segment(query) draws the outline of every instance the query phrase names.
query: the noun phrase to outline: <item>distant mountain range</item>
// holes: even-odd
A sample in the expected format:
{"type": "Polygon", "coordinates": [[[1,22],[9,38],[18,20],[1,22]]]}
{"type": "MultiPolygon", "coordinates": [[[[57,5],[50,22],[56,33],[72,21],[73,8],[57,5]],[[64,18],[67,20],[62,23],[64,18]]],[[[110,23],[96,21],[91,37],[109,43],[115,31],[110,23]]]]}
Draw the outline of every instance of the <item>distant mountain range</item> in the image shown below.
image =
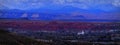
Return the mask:
{"type": "Polygon", "coordinates": [[[54,7],[49,7],[51,8],[46,7],[42,8],[30,9],[25,10],[17,9],[10,9],[7,7],[3,5],[0,5],[0,11],[14,11],[12,12],[16,11],[20,11],[31,12],[37,12],[42,13],[40,12],[44,13],[43,12],[56,13],[67,13],[76,12],[74,11],[78,12],[91,13],[95,13],[108,12],[120,12],[120,9],[118,8],[115,9],[117,10],[110,11],[106,11],[99,9],[83,9],[71,6],[67,6],[61,7],[62,6],[54,7]],[[53,8],[55,9],[50,9],[53,8]]]}
{"type": "Polygon", "coordinates": [[[104,16],[99,19],[89,19],[91,18],[95,18],[90,16],[92,14],[99,16],[97,17],[100,17],[100,14],[98,13],[108,13],[108,16],[110,14],[109,13],[114,13],[114,12],[119,14],[116,15],[110,15],[111,16],[116,16],[118,18],[120,13],[119,13],[119,9],[118,11],[108,12],[101,10],[96,10],[98,9],[94,10],[86,10],[74,7],[68,6],[60,8],[56,7],[57,9],[43,8],[34,9],[24,10],[14,9],[10,9],[4,6],[3,6],[1,7],[0,8],[0,13],[5,16],[5,12],[6,13],[10,14],[14,13],[19,17],[17,18],[13,17],[15,16],[9,15],[12,17],[10,18],[6,15],[6,18],[2,18],[4,17],[0,16],[0,19],[17,19],[17,20],[20,19],[25,20],[23,19],[36,20],[55,20],[70,21],[99,21],[97,22],[102,21],[106,21],[115,22],[119,22],[120,20],[119,19],[114,20],[116,19],[110,19],[112,18],[107,19],[103,19],[101,18],[105,18],[109,17],[107,16],[104,16]],[[35,19],[30,16],[34,15],[35,14],[39,14],[40,16],[39,17],[35,19]],[[28,15],[28,17],[24,18],[18,16],[23,16],[21,15],[25,13],[29,14],[28,15]],[[85,16],[86,14],[87,16],[88,17],[85,16]],[[4,14],[2,14],[3,12],[4,14]]]}

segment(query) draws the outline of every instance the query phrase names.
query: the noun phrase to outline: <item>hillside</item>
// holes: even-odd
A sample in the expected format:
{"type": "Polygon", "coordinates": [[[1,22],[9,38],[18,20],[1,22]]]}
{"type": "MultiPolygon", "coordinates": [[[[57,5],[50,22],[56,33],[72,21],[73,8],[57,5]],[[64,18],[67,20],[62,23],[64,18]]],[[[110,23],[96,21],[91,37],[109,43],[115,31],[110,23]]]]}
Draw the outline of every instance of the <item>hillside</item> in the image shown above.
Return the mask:
{"type": "Polygon", "coordinates": [[[33,39],[32,39],[25,37],[16,35],[12,33],[10,33],[6,31],[0,29],[0,45],[48,45],[42,42],[38,42],[33,39]]]}

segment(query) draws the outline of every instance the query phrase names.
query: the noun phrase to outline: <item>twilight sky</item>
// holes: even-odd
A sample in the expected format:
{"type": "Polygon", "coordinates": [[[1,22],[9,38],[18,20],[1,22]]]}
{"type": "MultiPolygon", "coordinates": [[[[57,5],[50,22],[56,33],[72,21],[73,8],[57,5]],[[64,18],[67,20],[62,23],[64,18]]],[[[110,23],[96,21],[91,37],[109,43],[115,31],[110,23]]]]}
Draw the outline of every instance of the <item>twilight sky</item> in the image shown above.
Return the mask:
{"type": "Polygon", "coordinates": [[[0,0],[0,7],[2,8],[4,6],[10,9],[24,9],[22,10],[26,9],[30,9],[41,8],[50,8],[51,6],[51,9],[57,7],[61,8],[60,7],[70,6],[82,9],[94,9],[107,10],[114,10],[120,8],[120,0],[11,0],[13,1],[9,0],[0,0]]]}
{"type": "MultiPolygon", "coordinates": [[[[68,10],[68,13],[70,9],[71,10],[74,12],[70,13],[74,15],[69,15],[68,16],[67,20],[68,18],[69,20],[69,16],[72,18],[72,16],[77,16],[79,14],[80,14],[86,18],[87,19],[111,19],[111,18],[116,20],[120,20],[119,17],[120,19],[120,0],[0,0],[0,9],[14,9],[25,10],[40,9],[47,9],[51,11],[51,10],[55,10],[59,12],[60,9],[60,11],[64,11],[68,10]],[[87,12],[98,11],[110,12],[111,13],[107,13],[93,14],[95,13],[90,14],[82,13],[83,12],[78,10],[86,10],[87,12]],[[78,14],[76,15],[74,14],[78,14]]],[[[62,18],[64,18],[64,16],[62,17],[57,17],[57,19],[62,18]]],[[[73,18],[74,20],[74,17],[73,18]]]]}

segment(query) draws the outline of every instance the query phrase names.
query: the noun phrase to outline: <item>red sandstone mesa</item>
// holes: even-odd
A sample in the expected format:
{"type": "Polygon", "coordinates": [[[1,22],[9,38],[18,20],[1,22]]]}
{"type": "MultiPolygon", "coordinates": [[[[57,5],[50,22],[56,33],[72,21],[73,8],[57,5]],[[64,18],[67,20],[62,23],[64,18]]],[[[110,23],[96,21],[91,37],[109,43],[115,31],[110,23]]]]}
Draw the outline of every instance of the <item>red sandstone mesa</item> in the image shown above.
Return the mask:
{"type": "Polygon", "coordinates": [[[54,22],[56,21],[51,22],[53,21],[49,22],[35,21],[1,21],[0,24],[0,28],[8,28],[12,27],[10,28],[23,29],[36,30],[73,30],[71,29],[80,30],[100,30],[109,29],[107,30],[112,29],[120,29],[120,23],[111,23],[107,22],[103,23],[91,22],[90,23],[86,22],[56,22],[58,21],[54,22]]]}

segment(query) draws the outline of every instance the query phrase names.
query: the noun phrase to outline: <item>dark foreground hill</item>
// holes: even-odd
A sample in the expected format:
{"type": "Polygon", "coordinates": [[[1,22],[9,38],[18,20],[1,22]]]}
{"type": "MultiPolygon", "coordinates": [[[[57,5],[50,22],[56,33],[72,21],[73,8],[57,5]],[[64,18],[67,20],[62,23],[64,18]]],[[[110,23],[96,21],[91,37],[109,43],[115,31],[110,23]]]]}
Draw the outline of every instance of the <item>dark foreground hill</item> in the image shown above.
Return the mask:
{"type": "Polygon", "coordinates": [[[0,28],[0,45],[47,45],[47,43],[41,42],[39,42],[33,39],[21,36],[15,35],[17,34],[6,32],[8,31],[2,30],[0,28]]]}

